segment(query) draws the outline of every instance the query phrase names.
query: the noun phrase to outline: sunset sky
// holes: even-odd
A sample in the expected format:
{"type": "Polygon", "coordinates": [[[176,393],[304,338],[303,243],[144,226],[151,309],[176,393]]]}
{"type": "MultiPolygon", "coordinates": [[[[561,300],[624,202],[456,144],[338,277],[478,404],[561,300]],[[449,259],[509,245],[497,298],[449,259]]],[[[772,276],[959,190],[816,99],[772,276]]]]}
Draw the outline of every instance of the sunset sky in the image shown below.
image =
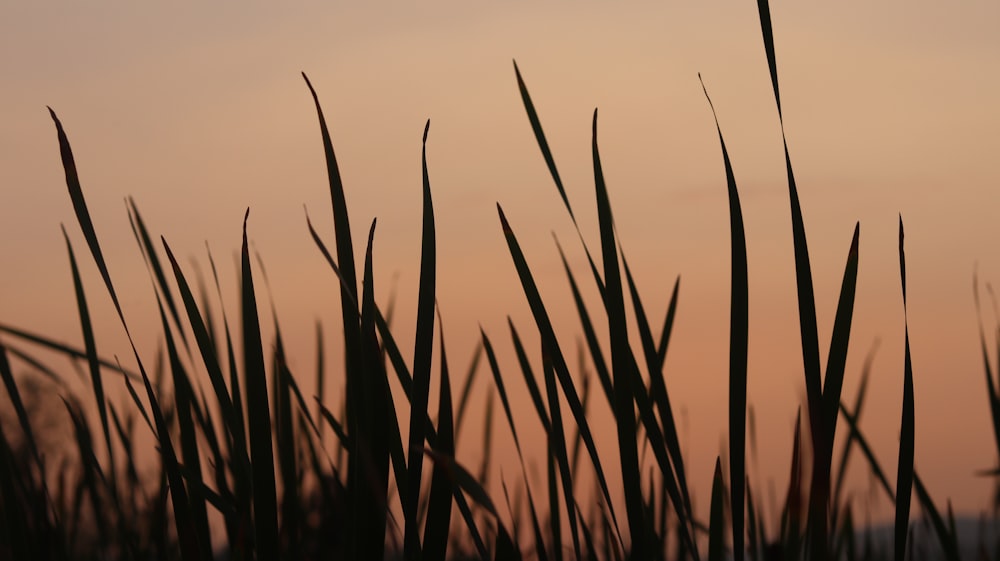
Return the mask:
{"type": "MultiPolygon", "coordinates": [[[[746,226],[750,286],[749,399],[757,414],[759,480],[786,483],[795,415],[804,395],[788,197],[780,132],[754,3],[447,2],[157,3],[4,3],[0,15],[0,321],[82,346],[61,224],[65,224],[81,262],[103,354],[133,360],[72,212],[47,104],[59,114],[69,136],[94,222],[141,353],[153,360],[158,339],[155,297],[129,226],[124,199],[133,196],[150,230],[165,237],[189,274],[207,270],[206,240],[219,264],[228,311],[236,319],[236,255],[244,210],[250,206],[249,236],[265,263],[294,370],[312,388],[316,320],[324,322],[329,356],[340,357],[337,281],[307,234],[303,204],[328,243],[334,243],[329,191],[315,110],[300,72],[308,73],[324,106],[343,176],[358,259],[374,216],[376,289],[381,304],[398,287],[395,332],[408,359],[412,349],[420,238],[420,141],[425,119],[431,120],[427,152],[438,234],[438,297],[456,392],[482,327],[499,350],[522,432],[540,432],[515,362],[505,319],[510,315],[535,351],[538,339],[497,219],[500,202],[523,247],[566,350],[583,338],[551,233],[563,243],[599,324],[597,291],[588,279],[584,253],[535,142],[517,90],[512,61],[516,58],[538,110],[587,244],[599,248],[590,145],[591,113],[599,107],[599,143],[618,233],[656,331],[661,327],[674,278],[682,277],[678,313],[665,374],[675,409],[683,409],[682,440],[699,508],[706,513],[712,465],[726,441],[729,320],[729,214],[719,138],[698,78],[699,71],[716,107],[740,190],[746,226]]],[[[997,466],[971,287],[976,263],[983,281],[1000,282],[1000,167],[1000,4],[993,0],[946,3],[923,0],[904,3],[779,3],[772,10],[786,132],[808,234],[824,363],[852,230],[860,220],[860,273],[844,396],[853,401],[865,353],[880,339],[861,427],[894,480],[903,378],[903,314],[897,250],[897,223],[901,213],[906,227],[909,322],[915,381],[917,470],[940,505],[950,497],[957,511],[979,513],[991,500],[992,483],[974,472],[997,466]]],[[[458,454],[476,466],[479,420],[492,382],[483,368],[458,454]]],[[[601,394],[591,399],[601,447],[616,466],[613,420],[601,394]]],[[[498,408],[495,446],[514,450],[498,408]]],[[[853,487],[863,496],[870,485],[858,454],[853,487]]],[[[518,472],[511,453],[496,461],[509,480],[518,472]]],[[[996,318],[984,291],[984,317],[991,341],[996,318]]],[[[81,395],[87,389],[68,364],[57,363],[81,395]]],[[[889,517],[885,502],[875,502],[873,516],[889,517]]],[[[331,388],[326,403],[340,404],[340,388],[331,388]]],[[[543,442],[533,442],[532,457],[542,458],[543,442]]]]}

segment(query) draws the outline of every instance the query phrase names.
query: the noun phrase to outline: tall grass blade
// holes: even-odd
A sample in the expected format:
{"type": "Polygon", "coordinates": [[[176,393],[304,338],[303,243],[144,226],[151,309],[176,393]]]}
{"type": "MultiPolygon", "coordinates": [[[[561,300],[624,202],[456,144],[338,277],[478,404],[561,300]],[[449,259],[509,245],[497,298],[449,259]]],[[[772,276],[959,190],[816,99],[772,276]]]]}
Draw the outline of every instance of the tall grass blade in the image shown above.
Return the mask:
{"type": "Polygon", "coordinates": [[[814,458],[810,497],[809,530],[812,559],[819,559],[829,557],[828,543],[831,483],[832,457],[838,409],[842,389],[849,343],[858,268],[859,225],[856,224],[843,279],[830,346],[822,395],[823,408],[819,429],[813,433],[821,439],[813,442],[814,458]]]}
{"type": "MultiPolygon", "coordinates": [[[[207,253],[222,314],[230,379],[230,396],[233,406],[233,413],[236,418],[236,428],[243,431],[242,441],[238,444],[244,451],[244,457],[247,445],[245,416],[244,411],[242,394],[233,341],[226,312],[217,270],[212,254],[209,249],[207,253]]],[[[250,487],[249,474],[247,472],[245,483],[248,490],[250,487]]],[[[249,498],[249,492],[243,495],[249,498]]],[[[237,488],[241,485],[238,479],[237,488]]],[[[249,458],[245,460],[249,465],[249,458]]]]}
{"type": "Polygon", "coordinates": [[[101,275],[118,312],[119,316],[122,316],[121,307],[116,293],[113,287],[103,254],[99,245],[96,234],[84,197],[71,147],[60,120],[52,109],[48,108],[50,115],[56,126],[61,158],[65,174],[66,181],[73,207],[82,231],[101,275]]]}
{"type": "Polygon", "coordinates": [[[177,350],[160,297],[156,296],[174,388],[174,405],[180,433],[180,443],[187,481],[188,496],[192,518],[192,524],[197,535],[202,557],[209,560],[212,556],[210,535],[205,496],[202,490],[204,486],[197,440],[192,412],[194,397],[192,387],[177,350]]]}
{"type": "Polygon", "coordinates": [[[610,407],[614,409],[614,389],[608,367],[587,308],[584,302],[574,275],[571,270],[560,243],[556,238],[555,243],[569,281],[572,294],[577,310],[587,346],[599,380],[610,407]]]}
{"type": "MultiPolygon", "coordinates": [[[[663,425],[662,430],[657,426],[651,410],[644,414],[644,424],[651,426],[650,443],[660,463],[665,485],[680,520],[694,521],[682,456],[672,410],[663,377],[663,356],[654,345],[651,330],[628,263],[622,252],[622,258],[650,380],[650,393],[659,413],[663,425]],[[668,463],[666,459],[668,451],[670,459],[668,463]]],[[[679,281],[678,276],[668,309],[667,320],[661,342],[668,341],[676,308],[677,289],[679,281]]],[[[697,549],[693,534],[686,531],[681,538],[686,540],[691,550],[697,553],[697,549]]],[[[685,528],[691,528],[691,524],[686,524],[685,528]]]]}
{"type": "MultiPolygon", "coordinates": [[[[336,269],[340,282],[341,309],[344,339],[346,377],[347,429],[353,435],[356,429],[354,420],[358,415],[352,410],[361,403],[356,397],[360,389],[356,387],[365,382],[361,380],[363,344],[361,338],[357,293],[357,279],[348,213],[343,185],[331,138],[317,94],[304,72],[303,77],[313,99],[320,127],[326,161],[334,222],[338,266],[336,269]],[[349,306],[350,301],[354,303],[354,307],[349,306]]],[[[348,519],[348,534],[351,545],[359,535],[352,527],[355,520],[348,519]]],[[[310,224],[311,233],[332,266],[333,261],[310,224]]],[[[356,455],[348,471],[349,484],[358,480],[353,471],[358,463],[356,455]]],[[[360,552],[350,549],[349,554],[356,557],[360,552]]]]}
{"type": "Polygon", "coordinates": [[[580,241],[583,247],[592,273],[603,301],[606,297],[605,287],[588,247],[584,240],[580,229],[567,197],[539,119],[516,62],[514,60],[514,68],[520,94],[537,143],[542,153],[561,198],[573,223],[580,241]]]}
{"type": "Polygon", "coordinates": [[[144,252],[153,271],[156,283],[159,287],[174,324],[178,329],[178,333],[183,343],[187,348],[187,341],[185,333],[181,326],[180,317],[172,293],[169,289],[164,272],[150,235],[133,198],[128,196],[127,204],[132,217],[134,217],[134,223],[138,240],[144,252]]]}
{"type": "Polygon", "coordinates": [[[387,512],[386,508],[390,449],[388,402],[388,388],[376,334],[374,315],[375,309],[372,264],[372,254],[375,225],[374,219],[369,232],[365,261],[362,298],[361,336],[364,347],[362,357],[362,377],[357,388],[361,399],[356,415],[355,449],[349,459],[352,478],[349,490],[350,505],[360,524],[356,535],[360,559],[378,559],[383,557],[386,532],[387,512]]]}
{"type": "MultiPolygon", "coordinates": [[[[906,325],[904,339],[905,344],[903,400],[897,480],[895,527],[895,560],[903,561],[906,549],[906,542],[908,533],[911,496],[914,474],[914,448],[915,437],[913,377],[908,332],[908,325],[906,325]]],[[[906,280],[903,223],[900,216],[899,229],[899,251],[901,280],[904,309],[904,324],[906,313],[906,280]]]]}
{"type": "MultiPolygon", "coordinates": [[[[784,131],[776,65],[774,42],[768,0],[757,0],[758,8],[764,45],[782,132],[782,137],[790,199],[800,326],[806,390],[812,439],[813,443],[826,443],[828,439],[825,433],[827,429],[823,420],[832,405],[824,400],[820,376],[820,361],[815,299],[808,250],[800,204],[784,131]]],[[[826,528],[817,528],[818,523],[814,525],[814,554],[821,548],[825,549],[826,528]]],[[[814,465],[829,464],[819,456],[825,445],[814,447],[814,465]]],[[[810,509],[818,512],[819,506],[814,506],[810,509]]]]}
{"type": "MultiPolygon", "coordinates": [[[[498,203],[497,208],[502,227],[508,246],[543,342],[553,364],[565,397],[580,431],[596,473],[602,494],[610,512],[615,529],[620,539],[620,532],[616,515],[612,505],[606,479],[589,426],[571,378],[563,355],[559,347],[553,328],[519,244],[501,208],[498,203]]],[[[641,506],[641,496],[638,502],[641,506]]],[[[634,436],[632,442],[634,446],[634,436]]]]}
{"type": "Polygon", "coordinates": [[[63,233],[69,255],[74,286],[90,375],[90,379],[94,393],[96,405],[105,439],[111,472],[114,474],[115,461],[113,448],[111,442],[107,409],[107,401],[105,396],[94,334],[82,282],[74,253],[65,228],[63,228],[63,233]]]}
{"type": "Polygon", "coordinates": [[[244,216],[242,254],[242,324],[248,431],[252,469],[252,485],[255,545],[258,559],[277,559],[279,554],[278,539],[278,523],[271,421],[261,334],[247,241],[247,227],[249,208],[244,216]]]}
{"type": "Polygon", "coordinates": [[[640,479],[633,400],[631,351],[629,346],[622,285],[615,239],[615,229],[601,164],[597,140],[597,111],[595,108],[592,125],[592,151],[599,223],[606,290],[606,304],[608,315],[614,389],[614,413],[617,423],[619,451],[625,498],[631,537],[631,555],[637,558],[646,558],[650,553],[646,538],[646,528],[640,479]]]}
{"type": "Polygon", "coordinates": [[[746,410],[748,335],[748,281],[746,244],[741,206],[731,163],[714,107],[702,82],[704,92],[715,119],[724,161],[730,206],[732,268],[731,291],[729,402],[729,427],[730,481],[733,547],[735,561],[742,561],[744,557],[744,511],[746,471],[746,410]]]}
{"type": "Polygon", "coordinates": [[[235,460],[244,466],[248,465],[245,446],[246,438],[241,416],[237,415],[226,384],[221,365],[206,322],[199,311],[190,287],[166,240],[160,238],[171,266],[191,328],[211,383],[226,426],[231,432],[231,436],[234,447],[235,460]]]}
{"type": "Polygon", "coordinates": [[[422,148],[423,210],[420,275],[418,295],[413,368],[413,385],[410,397],[411,411],[409,424],[408,466],[407,487],[409,491],[404,508],[405,527],[404,542],[406,557],[409,561],[420,559],[420,545],[418,539],[417,511],[422,472],[422,452],[424,436],[423,427],[429,392],[431,363],[433,347],[436,270],[436,244],[433,208],[426,159],[426,144],[430,121],[428,120],[423,131],[422,148]]]}

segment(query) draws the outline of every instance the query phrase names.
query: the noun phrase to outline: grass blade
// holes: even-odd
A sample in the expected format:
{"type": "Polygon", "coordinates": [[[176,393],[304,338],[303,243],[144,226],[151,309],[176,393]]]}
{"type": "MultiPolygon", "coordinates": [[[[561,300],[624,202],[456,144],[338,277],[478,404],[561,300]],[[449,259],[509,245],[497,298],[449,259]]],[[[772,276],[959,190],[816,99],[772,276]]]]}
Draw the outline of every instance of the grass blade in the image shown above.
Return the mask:
{"type": "Polygon", "coordinates": [[[551,423],[533,372],[522,342],[518,333],[510,317],[508,316],[508,325],[511,335],[519,365],[534,406],[541,422],[546,432],[550,430],[551,423]]]}
{"type": "Polygon", "coordinates": [[[374,296],[372,262],[372,254],[375,225],[374,219],[369,232],[366,254],[363,285],[361,335],[364,346],[362,357],[362,377],[357,388],[360,392],[360,409],[356,411],[355,449],[350,458],[350,479],[349,495],[351,510],[357,517],[360,525],[357,532],[359,559],[381,559],[384,554],[387,514],[386,508],[389,467],[388,388],[382,364],[374,320],[374,296]]]}
{"type": "Polygon", "coordinates": [[[577,283],[560,244],[556,238],[555,242],[567,276],[589,352],[609,405],[613,410],[614,406],[614,390],[607,364],[591,320],[577,283]]]}
{"type": "Polygon", "coordinates": [[[151,238],[135,202],[132,198],[128,196],[127,203],[131,217],[134,217],[133,223],[137,239],[152,269],[156,283],[159,287],[165,302],[183,343],[187,348],[187,342],[185,333],[181,326],[180,317],[172,294],[167,284],[165,275],[151,238]]]}
{"type": "Polygon", "coordinates": [[[746,410],[748,335],[748,280],[746,246],[742,212],[734,174],[715,111],[707,92],[702,84],[717,127],[724,160],[730,207],[732,268],[731,297],[729,399],[730,473],[733,547],[735,561],[742,561],[744,557],[744,511],[746,472],[746,410]]]}
{"type": "Polygon", "coordinates": [[[724,485],[720,459],[717,458],[714,472],[711,501],[709,532],[708,561],[724,561],[724,540],[725,528],[724,505],[724,485]]]}
{"type": "MultiPolygon", "coordinates": [[[[574,509],[575,503],[573,492],[573,480],[570,471],[566,442],[554,372],[551,362],[543,352],[543,372],[548,400],[550,417],[552,424],[549,433],[549,451],[555,458],[562,485],[563,496],[572,537],[574,550],[577,559],[581,558],[580,544],[577,523],[577,516],[574,509]]],[[[554,526],[562,523],[556,514],[552,514],[554,526]]],[[[556,547],[560,546],[559,542],[555,542],[556,547]]]]}
{"type": "Polygon", "coordinates": [[[436,245],[433,208],[426,159],[426,144],[430,121],[425,124],[422,142],[423,213],[420,274],[418,295],[413,368],[413,384],[410,396],[411,411],[409,425],[408,465],[407,486],[409,491],[404,508],[405,527],[404,546],[407,560],[414,561],[420,558],[420,545],[418,541],[417,512],[422,471],[422,451],[424,438],[423,423],[426,414],[430,383],[431,360],[433,348],[436,263],[436,245]]]}
{"type": "Polygon", "coordinates": [[[244,216],[242,254],[242,293],[243,341],[248,429],[252,470],[254,527],[255,544],[258,558],[267,559],[277,559],[279,555],[278,540],[277,511],[272,433],[261,333],[247,241],[247,228],[249,208],[244,216]]]}
{"type": "MultiPolygon", "coordinates": [[[[654,434],[650,434],[650,442],[657,458],[664,476],[664,482],[679,519],[694,522],[682,456],[672,410],[663,377],[663,360],[667,346],[663,346],[663,354],[654,346],[651,330],[627,261],[622,252],[622,258],[650,380],[650,392],[659,412],[663,425],[662,432],[656,425],[651,409],[643,413],[644,423],[651,427],[654,434]],[[670,460],[669,465],[666,459],[669,453],[670,460]],[[662,450],[665,441],[666,450],[662,450]]],[[[679,276],[673,291],[661,343],[668,341],[676,309],[676,300],[679,276]]],[[[697,556],[697,548],[693,533],[693,524],[684,524],[685,531],[680,538],[687,540],[687,545],[697,556]]],[[[647,409],[639,399],[640,411],[647,409]]]]}
{"type": "MultiPolygon", "coordinates": [[[[611,500],[604,471],[601,465],[591,432],[580,401],[569,374],[565,359],[560,349],[551,323],[519,244],[501,208],[498,203],[497,208],[502,227],[509,249],[538,328],[547,353],[552,361],[565,397],[578,426],[596,472],[601,491],[607,505],[620,541],[620,532],[616,515],[611,500]]],[[[641,495],[638,502],[641,508],[641,495]]]]}
{"type": "MultiPolygon", "coordinates": [[[[423,556],[428,559],[446,559],[449,528],[451,519],[453,488],[446,466],[435,462],[432,469],[431,486],[423,542],[423,556]]],[[[441,360],[437,434],[438,438],[436,452],[442,456],[453,457],[455,453],[451,390],[443,339],[441,336],[440,345],[441,360]]]]}
{"type": "Polygon", "coordinates": [[[569,202],[545,136],[538,116],[515,60],[514,67],[520,95],[537,143],[541,151],[566,209],[573,223],[577,233],[603,301],[605,297],[605,286],[602,281],[589,249],[583,238],[582,234],[569,202]]]}
{"type": "Polygon", "coordinates": [[[92,387],[109,457],[109,465],[113,474],[115,465],[113,449],[111,442],[107,409],[107,401],[105,397],[94,335],[82,282],[74,253],[65,228],[63,228],[63,233],[69,255],[74,286],[86,352],[92,387]]]}
{"type": "Polygon", "coordinates": [[[838,409],[842,389],[849,343],[858,267],[859,224],[856,224],[843,279],[827,362],[827,366],[822,395],[823,408],[819,429],[813,433],[822,439],[814,442],[814,461],[810,497],[809,531],[812,558],[826,558],[829,554],[829,528],[832,457],[838,409]]]}
{"type": "Polygon", "coordinates": [[[646,538],[646,528],[640,479],[633,400],[631,351],[629,346],[620,269],[615,241],[614,224],[600,159],[597,141],[597,111],[595,108],[592,125],[592,151],[599,223],[606,288],[606,304],[608,315],[614,389],[614,414],[617,422],[619,451],[626,507],[631,535],[631,555],[637,558],[646,558],[650,553],[646,538]]]}
{"type": "MultiPolygon", "coordinates": [[[[908,332],[908,324],[905,328],[904,380],[902,413],[897,480],[895,527],[895,560],[904,561],[909,524],[910,505],[914,474],[914,452],[915,438],[913,377],[908,332]]],[[[903,223],[900,216],[899,229],[899,253],[905,324],[906,306],[906,280],[903,223]]]]}
{"type": "MultiPolygon", "coordinates": [[[[521,468],[525,486],[525,491],[528,499],[534,534],[536,554],[540,561],[547,561],[547,556],[530,485],[527,475],[523,455],[510,404],[493,347],[485,332],[481,330],[482,348],[485,350],[494,381],[513,437],[521,468]]],[[[544,416],[544,407],[539,412],[544,416]]],[[[551,429],[546,428],[546,433],[551,429]]]]}

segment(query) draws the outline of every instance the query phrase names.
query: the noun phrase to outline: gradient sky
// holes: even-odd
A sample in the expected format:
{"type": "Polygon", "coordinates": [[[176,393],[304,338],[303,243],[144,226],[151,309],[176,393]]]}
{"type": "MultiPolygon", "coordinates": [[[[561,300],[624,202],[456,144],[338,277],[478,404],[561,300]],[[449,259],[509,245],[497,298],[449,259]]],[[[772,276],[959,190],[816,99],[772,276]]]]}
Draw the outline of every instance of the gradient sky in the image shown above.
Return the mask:
{"type": "MultiPolygon", "coordinates": [[[[750,293],[749,400],[756,410],[760,480],[786,481],[794,418],[803,394],[789,211],[779,129],[754,3],[631,2],[619,3],[307,3],[288,5],[222,2],[194,5],[5,2],[0,8],[0,263],[0,321],[81,344],[61,223],[65,224],[81,258],[103,354],[130,355],[75,222],[46,105],[60,114],[74,149],[87,200],[129,320],[151,361],[157,341],[154,297],[128,222],[123,199],[133,196],[152,231],[163,234],[191,272],[194,259],[206,270],[204,241],[213,247],[225,287],[233,287],[243,211],[250,206],[249,235],[266,263],[293,363],[308,381],[315,351],[314,322],[322,319],[330,339],[338,338],[337,282],[308,237],[302,205],[332,244],[332,220],[316,114],[299,72],[308,72],[323,102],[343,174],[357,250],[376,215],[376,286],[384,304],[396,279],[399,297],[396,333],[404,349],[411,349],[419,252],[420,137],[425,119],[431,119],[428,155],[439,242],[438,294],[452,371],[463,371],[482,325],[500,351],[524,431],[536,431],[505,328],[509,314],[536,349],[531,320],[496,217],[495,202],[503,204],[568,350],[581,336],[551,233],[558,235],[582,281],[586,279],[584,255],[535,143],[518,94],[511,59],[516,59],[528,84],[588,243],[598,248],[590,148],[590,113],[600,107],[599,142],[618,231],[652,320],[660,326],[674,278],[681,275],[679,309],[665,374],[675,407],[684,410],[683,440],[698,502],[706,507],[712,463],[726,439],[729,290],[729,223],[724,170],[715,126],[696,74],[701,73],[718,112],[741,192],[748,242],[750,293]]],[[[906,223],[910,332],[914,365],[918,469],[937,501],[951,498],[957,511],[977,512],[988,504],[992,483],[973,472],[996,466],[972,294],[974,264],[984,280],[1000,280],[997,150],[1000,146],[1000,5],[991,0],[958,2],[831,3],[772,6],[786,130],[810,245],[824,362],[852,229],[861,221],[859,289],[844,394],[853,398],[865,352],[880,339],[862,425],[887,472],[895,473],[903,368],[903,320],[896,247],[898,214],[906,223]]],[[[465,428],[459,454],[476,466],[476,424],[465,428]]],[[[606,422],[599,444],[615,466],[614,432],[606,422]]],[[[478,419],[489,383],[481,371],[472,416],[478,419]]],[[[611,419],[605,403],[594,394],[595,420],[611,419]]],[[[497,447],[513,446],[497,416],[497,447]]],[[[854,486],[863,496],[870,484],[858,468],[854,486]]],[[[510,478],[517,466],[504,458],[497,463],[510,478]]],[[[874,515],[887,516],[885,503],[873,503],[874,515]]],[[[596,291],[585,282],[588,301],[596,307],[596,291]]]]}

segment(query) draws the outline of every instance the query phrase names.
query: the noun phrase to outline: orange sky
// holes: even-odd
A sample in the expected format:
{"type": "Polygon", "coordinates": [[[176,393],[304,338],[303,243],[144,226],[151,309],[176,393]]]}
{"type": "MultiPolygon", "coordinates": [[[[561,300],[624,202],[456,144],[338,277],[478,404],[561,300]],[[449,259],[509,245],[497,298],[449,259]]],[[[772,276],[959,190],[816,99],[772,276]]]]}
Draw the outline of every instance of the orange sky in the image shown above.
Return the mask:
{"type": "MultiPolygon", "coordinates": [[[[678,317],[667,361],[667,382],[676,408],[687,410],[683,440],[696,494],[706,503],[712,463],[726,436],[729,279],[728,207],[718,138],[696,74],[701,72],[717,109],[740,187],[748,241],[751,311],[749,397],[757,412],[763,477],[786,478],[794,414],[803,388],[788,204],[780,138],[754,2],[720,6],[647,1],[621,5],[475,5],[449,1],[427,6],[305,2],[293,7],[270,5],[5,5],[0,8],[0,240],[0,320],[77,344],[81,341],[60,223],[66,224],[81,256],[84,248],[65,187],[47,104],[57,111],[70,135],[91,212],[140,347],[155,354],[155,300],[128,225],[123,199],[133,195],[152,231],[164,234],[176,253],[205,265],[203,241],[211,243],[227,287],[236,287],[232,255],[238,248],[243,210],[251,206],[250,236],[266,262],[293,360],[309,379],[314,352],[313,323],[322,318],[332,339],[337,333],[336,282],[307,235],[302,206],[331,241],[332,221],[316,116],[299,71],[308,72],[324,104],[343,173],[357,250],[376,215],[376,280],[383,303],[398,273],[400,343],[410,354],[419,251],[420,136],[425,118],[432,119],[428,154],[439,241],[438,291],[452,370],[462,372],[482,325],[500,351],[525,431],[536,430],[505,331],[506,314],[530,335],[530,316],[499,227],[494,202],[504,205],[568,350],[579,336],[570,295],[550,234],[556,232],[582,276],[584,256],[535,144],[518,95],[510,59],[517,58],[539,111],[588,243],[598,244],[589,144],[591,110],[600,107],[600,145],[618,231],[657,330],[676,274],[682,277],[678,317]]],[[[996,465],[970,286],[975,262],[984,280],[1000,280],[1000,257],[995,253],[1000,115],[1000,5],[972,0],[958,4],[772,6],[787,133],[809,238],[824,358],[852,228],[861,220],[859,289],[844,395],[854,396],[862,360],[875,337],[882,338],[862,425],[888,473],[894,473],[902,381],[902,311],[896,249],[898,212],[906,221],[910,329],[916,391],[917,467],[937,500],[951,497],[957,510],[977,511],[987,505],[990,484],[972,473],[996,465]]],[[[84,259],[90,300],[102,329],[102,353],[129,355],[93,265],[84,259]]],[[[472,466],[478,429],[467,427],[463,436],[472,466]]],[[[614,466],[614,431],[599,435],[614,466]]],[[[609,418],[604,399],[595,393],[596,419],[609,418]]],[[[489,381],[483,369],[475,403],[482,404],[489,381]]],[[[497,446],[511,446],[503,424],[496,424],[497,446]]],[[[511,479],[517,469],[505,459],[499,463],[511,479]]],[[[585,283],[592,308],[597,293],[585,283]]]]}

